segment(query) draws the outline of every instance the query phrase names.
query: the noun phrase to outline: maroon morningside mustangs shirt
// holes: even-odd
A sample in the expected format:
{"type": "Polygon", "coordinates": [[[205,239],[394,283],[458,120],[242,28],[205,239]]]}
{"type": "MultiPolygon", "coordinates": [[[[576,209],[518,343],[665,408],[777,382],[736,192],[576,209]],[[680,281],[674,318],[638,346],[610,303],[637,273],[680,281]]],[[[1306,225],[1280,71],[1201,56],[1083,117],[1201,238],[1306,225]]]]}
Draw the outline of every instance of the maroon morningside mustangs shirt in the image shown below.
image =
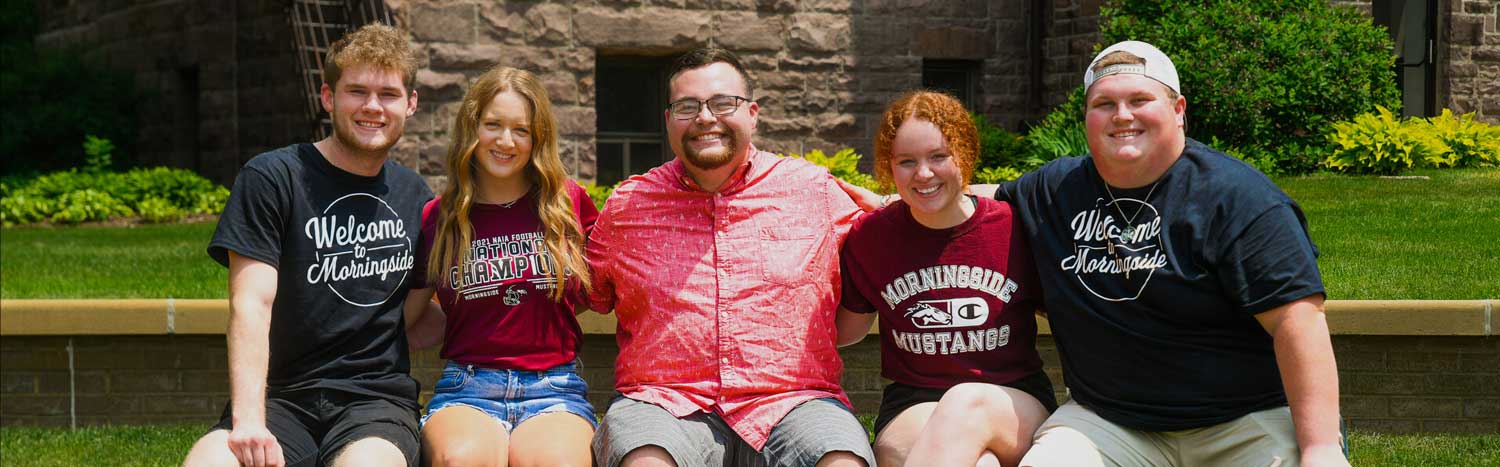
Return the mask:
{"type": "MultiPolygon", "coordinates": [[[[553,301],[550,295],[556,285],[551,274],[553,264],[546,252],[541,221],[536,214],[536,190],[509,206],[475,203],[470,212],[475,234],[469,246],[470,260],[454,266],[443,274],[439,284],[425,284],[427,259],[431,251],[437,221],[440,198],[429,203],[423,213],[422,240],[414,273],[420,287],[436,286],[436,292],[447,318],[441,357],[459,363],[494,369],[543,370],[574,361],[581,342],[581,330],[574,312],[576,306],[587,306],[579,283],[569,277],[563,302],[553,301]]],[[[585,236],[597,217],[597,210],[583,188],[570,181],[566,188],[585,236]]]]}
{"type": "Polygon", "coordinates": [[[1042,363],[1035,346],[1037,309],[1041,296],[1034,264],[1023,233],[1008,204],[985,198],[977,200],[975,212],[968,220],[951,228],[934,230],[915,222],[906,203],[898,202],[865,218],[851,233],[840,255],[845,291],[840,304],[845,308],[860,313],[879,312],[883,376],[896,382],[921,387],[945,389],[962,382],[1009,383],[1041,371],[1042,363]]]}

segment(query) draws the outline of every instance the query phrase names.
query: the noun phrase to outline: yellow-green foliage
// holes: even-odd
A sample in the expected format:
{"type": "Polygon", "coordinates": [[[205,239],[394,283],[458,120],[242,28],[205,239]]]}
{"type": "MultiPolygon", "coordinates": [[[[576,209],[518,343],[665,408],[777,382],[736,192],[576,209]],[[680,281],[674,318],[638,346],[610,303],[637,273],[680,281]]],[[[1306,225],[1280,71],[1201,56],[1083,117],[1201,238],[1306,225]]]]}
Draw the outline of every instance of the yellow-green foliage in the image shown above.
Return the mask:
{"type": "Polygon", "coordinates": [[[831,157],[819,150],[815,149],[803,154],[790,153],[785,156],[802,158],[820,166],[828,168],[832,175],[849,183],[877,192],[882,192],[878,182],[871,176],[858,170],[858,163],[862,156],[858,154],[851,148],[846,148],[836,152],[831,157]]]}
{"type": "Polygon", "coordinates": [[[596,206],[599,211],[603,211],[607,198],[611,196],[613,192],[619,185],[619,183],[611,186],[605,186],[588,183],[583,185],[587,193],[596,206]]]}
{"type": "Polygon", "coordinates": [[[1377,106],[1377,112],[1359,115],[1350,121],[1333,123],[1328,137],[1333,146],[1333,154],[1325,160],[1325,165],[1331,169],[1344,172],[1390,174],[1417,167],[1468,167],[1500,164],[1500,127],[1474,121],[1473,113],[1457,116],[1446,108],[1441,115],[1430,118],[1400,119],[1383,106],[1377,106]]]}
{"type": "Polygon", "coordinates": [[[1456,115],[1449,109],[1443,109],[1442,114],[1428,119],[1411,119],[1410,123],[1420,126],[1424,126],[1431,152],[1428,156],[1428,162],[1435,167],[1468,167],[1486,165],[1500,165],[1500,126],[1474,121],[1475,113],[1456,115]]]}
{"type": "Polygon", "coordinates": [[[1022,175],[1022,172],[1012,167],[989,167],[975,171],[973,178],[972,183],[977,184],[997,184],[1017,179],[1022,175]]]}

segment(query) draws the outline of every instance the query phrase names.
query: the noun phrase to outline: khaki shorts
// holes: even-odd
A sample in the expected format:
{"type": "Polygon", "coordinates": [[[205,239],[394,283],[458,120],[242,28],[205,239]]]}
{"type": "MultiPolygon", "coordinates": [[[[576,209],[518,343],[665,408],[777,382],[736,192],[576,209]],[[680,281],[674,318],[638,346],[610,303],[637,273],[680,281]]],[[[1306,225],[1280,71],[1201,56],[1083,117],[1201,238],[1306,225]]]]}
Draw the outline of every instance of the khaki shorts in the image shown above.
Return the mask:
{"type": "Polygon", "coordinates": [[[1282,407],[1252,413],[1231,421],[1207,427],[1172,432],[1152,432],[1130,429],[1112,423],[1073,401],[1069,401],[1049,417],[1035,433],[1033,445],[1021,462],[1021,466],[1036,467],[1066,466],[1070,467],[1115,466],[1213,466],[1290,467],[1298,465],[1299,455],[1290,409],[1282,407]]]}

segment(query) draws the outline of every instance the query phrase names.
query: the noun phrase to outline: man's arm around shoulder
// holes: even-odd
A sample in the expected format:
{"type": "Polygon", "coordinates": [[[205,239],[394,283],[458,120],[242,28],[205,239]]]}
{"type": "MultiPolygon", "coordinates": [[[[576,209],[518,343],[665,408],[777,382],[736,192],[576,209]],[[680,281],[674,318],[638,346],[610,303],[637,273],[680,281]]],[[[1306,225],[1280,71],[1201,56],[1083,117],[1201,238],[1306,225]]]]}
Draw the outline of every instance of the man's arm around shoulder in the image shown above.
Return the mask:
{"type": "Polygon", "coordinates": [[[1256,319],[1274,339],[1274,351],[1291,411],[1301,455],[1301,466],[1349,466],[1341,451],[1338,374],[1324,311],[1324,296],[1319,294],[1303,298],[1256,315],[1256,319]]]}
{"type": "Polygon", "coordinates": [[[269,355],[269,336],[272,308],[277,291],[277,271],[274,266],[231,251],[229,276],[230,316],[227,334],[233,423],[228,439],[229,449],[244,466],[284,466],[283,454],[277,440],[266,426],[266,383],[269,355]]]}

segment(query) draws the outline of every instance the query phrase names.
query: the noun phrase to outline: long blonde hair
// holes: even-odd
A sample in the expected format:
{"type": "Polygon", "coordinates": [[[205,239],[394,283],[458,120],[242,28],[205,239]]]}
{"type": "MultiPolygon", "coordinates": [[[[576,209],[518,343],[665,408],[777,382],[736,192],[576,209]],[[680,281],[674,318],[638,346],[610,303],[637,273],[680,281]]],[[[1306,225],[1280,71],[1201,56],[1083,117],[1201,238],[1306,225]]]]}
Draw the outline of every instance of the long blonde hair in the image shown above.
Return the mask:
{"type": "Polygon", "coordinates": [[[502,92],[514,92],[527,99],[531,112],[530,128],[533,145],[524,173],[537,192],[537,214],[543,226],[545,253],[552,262],[551,276],[556,283],[550,296],[555,302],[563,299],[568,274],[579,280],[586,291],[591,288],[590,276],[584,257],[584,236],[573,209],[573,201],[567,190],[569,179],[559,154],[557,132],[548,95],[536,76],[526,71],[509,67],[497,66],[478,77],[466,93],[454,121],[446,161],[449,180],[441,198],[438,225],[427,267],[429,284],[447,280],[447,272],[462,260],[467,263],[474,234],[470,213],[475,200],[477,163],[473,156],[478,144],[478,125],[486,106],[502,92]]]}

